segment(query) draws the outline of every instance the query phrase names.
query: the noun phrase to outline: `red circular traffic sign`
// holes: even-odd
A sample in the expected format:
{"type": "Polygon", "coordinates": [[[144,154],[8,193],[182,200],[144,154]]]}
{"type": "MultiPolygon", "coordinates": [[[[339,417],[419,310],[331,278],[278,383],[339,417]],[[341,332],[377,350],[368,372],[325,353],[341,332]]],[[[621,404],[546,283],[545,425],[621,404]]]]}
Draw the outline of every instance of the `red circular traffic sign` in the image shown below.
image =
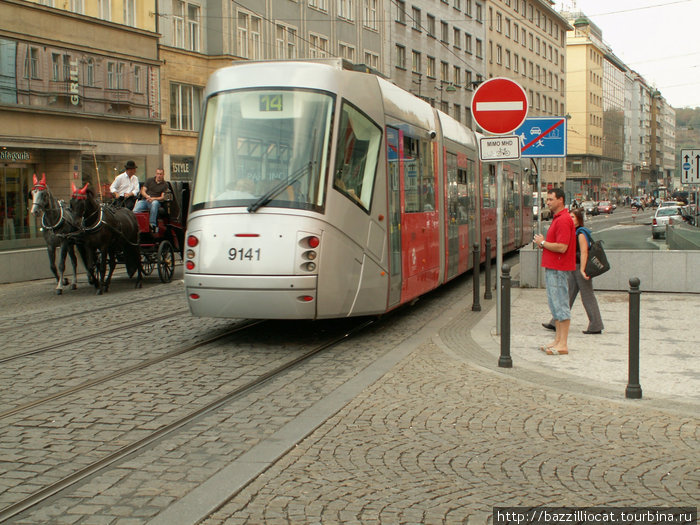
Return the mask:
{"type": "Polygon", "coordinates": [[[528,104],[526,92],[518,83],[503,77],[497,77],[488,80],[480,85],[475,91],[471,103],[472,115],[475,121],[483,130],[495,134],[507,134],[518,128],[524,121],[527,115],[528,104]]]}

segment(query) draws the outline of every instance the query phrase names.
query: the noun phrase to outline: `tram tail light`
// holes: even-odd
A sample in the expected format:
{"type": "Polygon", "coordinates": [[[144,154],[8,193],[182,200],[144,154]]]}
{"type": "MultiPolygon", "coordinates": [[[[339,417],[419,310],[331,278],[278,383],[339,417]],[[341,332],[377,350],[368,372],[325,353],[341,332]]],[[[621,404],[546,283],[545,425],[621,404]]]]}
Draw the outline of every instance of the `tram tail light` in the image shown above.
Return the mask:
{"type": "Polygon", "coordinates": [[[195,232],[188,235],[186,239],[187,250],[185,252],[185,267],[187,271],[193,271],[197,265],[199,244],[200,243],[199,238],[197,234],[199,232],[195,232]]]}
{"type": "Polygon", "coordinates": [[[315,236],[311,236],[306,239],[309,247],[312,248],[316,248],[318,247],[320,243],[320,239],[315,236]]]}

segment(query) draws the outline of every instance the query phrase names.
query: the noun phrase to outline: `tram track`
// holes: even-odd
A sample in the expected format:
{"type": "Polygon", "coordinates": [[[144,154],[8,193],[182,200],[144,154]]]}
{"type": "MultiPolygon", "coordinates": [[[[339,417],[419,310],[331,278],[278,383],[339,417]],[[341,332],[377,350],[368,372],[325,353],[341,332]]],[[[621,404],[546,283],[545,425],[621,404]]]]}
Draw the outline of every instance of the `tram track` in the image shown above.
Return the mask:
{"type": "MultiPolygon", "coordinates": [[[[89,340],[99,336],[102,332],[96,331],[90,333],[47,345],[24,352],[1,358],[0,359],[0,364],[46,352],[52,350],[65,346],[89,340]]],[[[177,317],[186,313],[190,310],[183,308],[160,316],[149,318],[145,322],[150,323],[154,323],[177,317]]],[[[111,327],[109,329],[117,332],[128,329],[133,326],[133,321],[111,327]]],[[[124,303],[116,306],[122,307],[124,303]]]]}
{"type": "MultiPolygon", "coordinates": [[[[253,392],[263,384],[299,366],[318,354],[341,343],[375,323],[374,319],[365,319],[342,331],[340,335],[334,334],[326,340],[270,369],[261,373],[256,377],[210,401],[201,407],[191,411],[163,426],[105,456],[54,482],[10,505],[0,510],[0,523],[29,510],[72,486],[129,457],[185,426],[239,398],[253,392]]],[[[143,365],[148,366],[173,357],[189,350],[181,349],[169,355],[156,358],[143,365]]],[[[202,346],[231,334],[221,334],[197,346],[202,346]]],[[[265,321],[254,321],[244,327],[246,328],[265,321]]],[[[101,382],[117,377],[112,373],[109,378],[105,377],[101,382]]],[[[123,375],[133,370],[124,369],[119,375],[123,375]]],[[[69,395],[67,391],[59,396],[69,395]]]]}
{"type": "MultiPolygon", "coordinates": [[[[48,318],[42,318],[40,323],[45,324],[68,319],[75,321],[75,318],[85,315],[94,316],[95,313],[116,309],[135,304],[141,304],[148,301],[158,300],[173,295],[184,295],[183,291],[179,289],[176,291],[142,297],[136,299],[97,307],[86,310],[72,312],[48,318]]],[[[4,317],[0,318],[0,322],[8,323],[9,322],[13,323],[12,327],[4,328],[5,332],[12,330],[24,330],[27,326],[36,324],[36,313],[32,313],[11,317],[4,317]]]]}
{"type": "MultiPolygon", "coordinates": [[[[164,361],[192,351],[251,327],[260,324],[265,321],[244,321],[233,328],[217,335],[190,345],[166,353],[157,357],[146,360],[128,367],[123,368],[102,376],[87,380],[73,387],[65,389],[59,392],[31,401],[10,409],[0,412],[0,420],[35,407],[87,389],[108,381],[149,367],[164,361]]],[[[61,345],[71,343],[65,341],[61,345]]],[[[170,316],[163,316],[164,319],[170,316]]],[[[31,355],[31,351],[27,354],[31,355]]]]}

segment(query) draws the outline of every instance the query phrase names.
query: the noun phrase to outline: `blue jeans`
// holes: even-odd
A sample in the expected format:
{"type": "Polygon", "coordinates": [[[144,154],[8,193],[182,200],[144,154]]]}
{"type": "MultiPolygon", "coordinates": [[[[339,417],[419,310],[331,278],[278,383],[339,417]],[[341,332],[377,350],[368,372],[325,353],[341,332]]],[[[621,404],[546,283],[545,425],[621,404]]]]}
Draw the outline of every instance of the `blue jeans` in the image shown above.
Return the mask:
{"type": "Polygon", "coordinates": [[[158,211],[162,202],[155,200],[151,201],[151,203],[144,199],[138,201],[134,207],[133,211],[136,212],[150,211],[149,222],[151,226],[157,226],[157,221],[158,211]]]}
{"type": "Polygon", "coordinates": [[[550,310],[554,319],[558,321],[564,321],[570,319],[571,315],[570,312],[568,290],[568,271],[562,271],[545,268],[545,282],[550,310]]]}

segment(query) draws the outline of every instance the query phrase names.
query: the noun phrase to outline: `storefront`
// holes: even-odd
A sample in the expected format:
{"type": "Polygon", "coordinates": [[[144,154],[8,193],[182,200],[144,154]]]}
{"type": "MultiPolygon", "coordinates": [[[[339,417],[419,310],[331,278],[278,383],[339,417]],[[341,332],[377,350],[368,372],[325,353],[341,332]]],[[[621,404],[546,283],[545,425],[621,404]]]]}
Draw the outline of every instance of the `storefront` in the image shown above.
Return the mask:
{"type": "Polygon", "coordinates": [[[3,146],[0,150],[0,249],[14,249],[41,245],[43,241],[35,218],[30,214],[31,201],[32,176],[34,172],[34,166],[40,162],[40,153],[34,150],[20,149],[12,149],[3,146]]]}

